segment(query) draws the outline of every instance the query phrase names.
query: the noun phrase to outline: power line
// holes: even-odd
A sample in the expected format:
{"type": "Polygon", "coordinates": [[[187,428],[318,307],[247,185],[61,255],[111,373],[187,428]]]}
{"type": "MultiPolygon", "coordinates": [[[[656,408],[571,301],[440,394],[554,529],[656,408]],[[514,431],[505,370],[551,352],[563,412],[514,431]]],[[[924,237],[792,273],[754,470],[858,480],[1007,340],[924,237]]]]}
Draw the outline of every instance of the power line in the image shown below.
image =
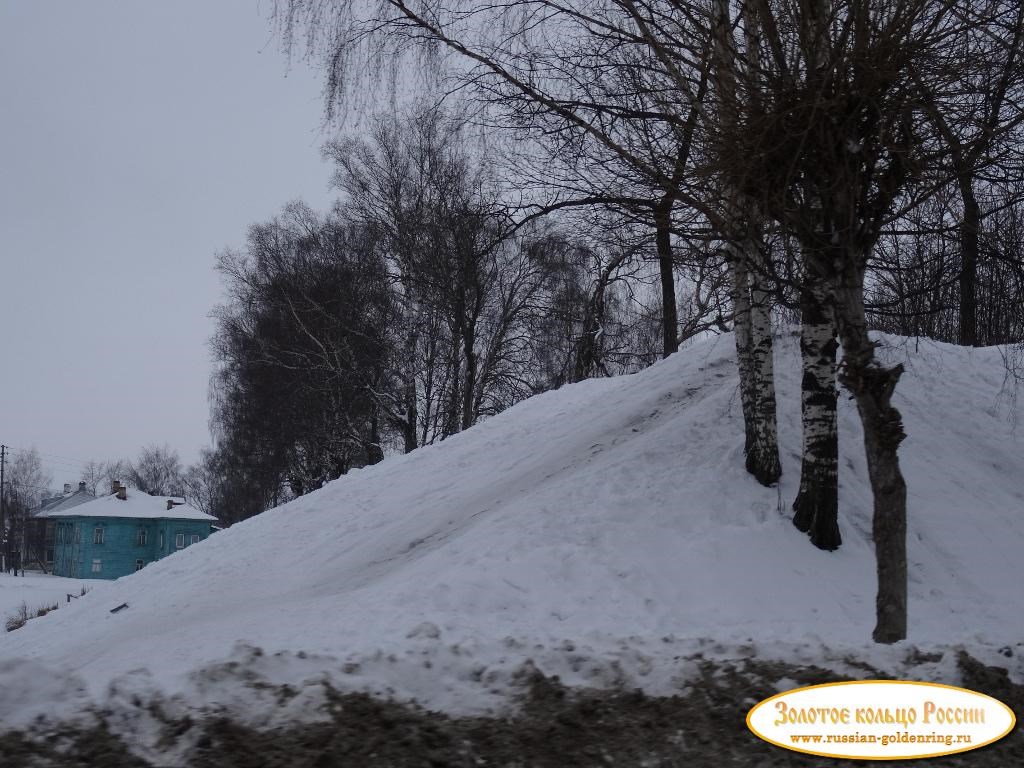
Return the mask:
{"type": "Polygon", "coordinates": [[[55,490],[50,486],[45,486],[35,485],[16,480],[12,481],[8,480],[9,481],[4,481],[8,487],[17,486],[23,488],[29,488],[47,491],[55,490]]]}
{"type": "Polygon", "coordinates": [[[22,448],[17,448],[13,449],[8,449],[8,453],[31,453],[33,452],[41,458],[46,458],[52,460],[56,459],[64,462],[68,462],[84,466],[90,463],[104,463],[94,459],[84,460],[78,458],[42,452],[37,449],[32,448],[28,449],[22,448]]]}

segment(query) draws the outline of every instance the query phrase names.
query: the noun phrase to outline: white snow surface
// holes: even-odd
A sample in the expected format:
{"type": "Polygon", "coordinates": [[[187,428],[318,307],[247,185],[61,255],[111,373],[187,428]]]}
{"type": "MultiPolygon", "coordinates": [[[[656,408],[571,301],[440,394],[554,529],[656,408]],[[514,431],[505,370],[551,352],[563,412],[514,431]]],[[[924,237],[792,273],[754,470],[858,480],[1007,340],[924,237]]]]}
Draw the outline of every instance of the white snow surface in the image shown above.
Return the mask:
{"type": "MultiPolygon", "coordinates": [[[[91,580],[66,578],[29,571],[22,577],[7,573],[0,573],[0,619],[18,611],[23,602],[30,615],[34,615],[37,609],[56,605],[60,607],[67,604],[67,595],[71,594],[75,600],[80,596],[83,589],[90,590],[97,586],[105,586],[106,582],[91,580]]],[[[6,638],[0,633],[0,649],[4,646],[6,638]]]]}
{"type": "Polygon", "coordinates": [[[179,497],[153,496],[134,489],[128,489],[124,500],[113,494],[104,495],[67,509],[52,510],[44,510],[38,513],[37,517],[54,517],[75,516],[98,517],[120,517],[144,519],[154,519],[161,518],[183,520],[204,520],[215,524],[216,518],[193,507],[179,497]],[[168,510],[167,501],[174,501],[172,509],[168,510]]]}
{"type": "Polygon", "coordinates": [[[824,665],[858,676],[857,659],[899,676],[956,683],[954,655],[921,665],[907,661],[912,650],[963,648],[1024,678],[1024,439],[1023,414],[997,348],[967,349],[922,340],[882,337],[884,358],[907,366],[895,396],[909,435],[899,454],[908,485],[910,596],[908,641],[891,646],[873,646],[875,576],[871,530],[871,499],[856,409],[844,394],[840,402],[840,524],[845,543],[837,552],[819,552],[791,525],[789,508],[799,481],[799,338],[789,331],[776,339],[776,372],[784,476],[778,489],[759,486],[743,469],[743,437],[732,336],[703,341],[636,375],[578,383],[531,399],[442,443],[349,474],[317,492],[232,527],[0,638],[0,724],[73,714],[91,700],[131,721],[137,700],[163,696],[166,711],[233,711],[257,724],[321,716],[325,682],[343,690],[368,690],[456,713],[500,711],[527,669],[538,668],[573,685],[638,687],[661,694],[680,691],[695,667],[694,658],[762,658],[824,665]],[[11,699],[41,677],[47,680],[46,697],[11,699]],[[284,705],[261,683],[288,684],[296,694],[284,705]]]}

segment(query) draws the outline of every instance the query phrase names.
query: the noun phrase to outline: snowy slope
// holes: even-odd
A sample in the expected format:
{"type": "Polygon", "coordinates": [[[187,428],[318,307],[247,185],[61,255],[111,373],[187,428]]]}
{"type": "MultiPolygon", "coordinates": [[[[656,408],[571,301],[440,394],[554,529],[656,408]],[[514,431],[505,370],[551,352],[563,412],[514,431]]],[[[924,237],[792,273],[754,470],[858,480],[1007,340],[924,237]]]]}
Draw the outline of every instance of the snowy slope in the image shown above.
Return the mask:
{"type": "MultiPolygon", "coordinates": [[[[80,596],[83,588],[91,590],[95,587],[102,587],[106,584],[95,580],[66,578],[29,572],[24,578],[8,573],[0,573],[0,619],[18,611],[23,603],[30,615],[34,615],[37,609],[56,605],[60,606],[67,603],[66,595],[71,594],[76,598],[80,596]]],[[[3,647],[4,639],[0,635],[0,647],[3,647]]]]}
{"type": "MultiPolygon", "coordinates": [[[[854,406],[841,400],[841,550],[821,553],[790,525],[788,509],[799,480],[799,341],[790,333],[777,341],[776,361],[784,478],[779,490],[760,487],[742,469],[742,433],[731,335],[702,342],[635,376],[585,382],[538,396],[445,442],[349,475],[306,497],[233,527],[0,639],[0,715],[12,723],[14,698],[29,685],[18,659],[29,658],[75,689],[63,699],[80,706],[79,680],[93,698],[113,700],[129,691],[177,693],[184,705],[239,706],[245,674],[312,690],[324,678],[343,688],[368,688],[459,712],[497,708],[526,659],[572,683],[605,685],[619,682],[663,693],[683,683],[692,653],[753,654],[836,664],[850,654],[896,670],[908,649],[871,646],[875,583],[866,470],[854,406]]],[[[910,640],[919,647],[965,644],[983,656],[1024,641],[1024,426],[997,349],[970,349],[889,337],[886,353],[908,367],[895,398],[910,434],[900,454],[909,486],[910,640]]]]}

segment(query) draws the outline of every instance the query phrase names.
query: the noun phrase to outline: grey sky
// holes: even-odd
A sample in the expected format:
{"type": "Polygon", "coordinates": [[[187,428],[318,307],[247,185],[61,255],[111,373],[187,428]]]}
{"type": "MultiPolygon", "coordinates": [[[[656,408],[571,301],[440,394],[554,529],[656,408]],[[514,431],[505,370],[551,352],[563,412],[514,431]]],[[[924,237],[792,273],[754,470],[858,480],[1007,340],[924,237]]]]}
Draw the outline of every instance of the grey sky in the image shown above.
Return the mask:
{"type": "Polygon", "coordinates": [[[320,160],[322,109],[320,75],[297,63],[289,71],[268,23],[269,0],[80,1],[0,0],[0,415],[0,441],[19,449],[35,445],[45,458],[56,485],[77,480],[78,460],[134,457],[143,444],[170,443],[190,463],[207,444],[210,311],[220,298],[213,256],[226,246],[242,246],[248,224],[269,218],[288,200],[301,197],[322,210],[330,204],[329,167],[320,160]]]}

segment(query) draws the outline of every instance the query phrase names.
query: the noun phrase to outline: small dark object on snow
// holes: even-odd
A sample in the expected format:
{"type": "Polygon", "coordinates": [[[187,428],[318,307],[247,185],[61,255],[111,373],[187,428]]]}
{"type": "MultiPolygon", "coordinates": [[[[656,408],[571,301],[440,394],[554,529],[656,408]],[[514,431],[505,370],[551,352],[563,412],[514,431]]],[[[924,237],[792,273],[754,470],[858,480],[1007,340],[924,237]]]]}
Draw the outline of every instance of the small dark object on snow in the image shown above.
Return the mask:
{"type": "Polygon", "coordinates": [[[110,610],[111,613],[116,613],[120,611],[129,607],[127,603],[123,603],[118,606],[110,610]]]}

